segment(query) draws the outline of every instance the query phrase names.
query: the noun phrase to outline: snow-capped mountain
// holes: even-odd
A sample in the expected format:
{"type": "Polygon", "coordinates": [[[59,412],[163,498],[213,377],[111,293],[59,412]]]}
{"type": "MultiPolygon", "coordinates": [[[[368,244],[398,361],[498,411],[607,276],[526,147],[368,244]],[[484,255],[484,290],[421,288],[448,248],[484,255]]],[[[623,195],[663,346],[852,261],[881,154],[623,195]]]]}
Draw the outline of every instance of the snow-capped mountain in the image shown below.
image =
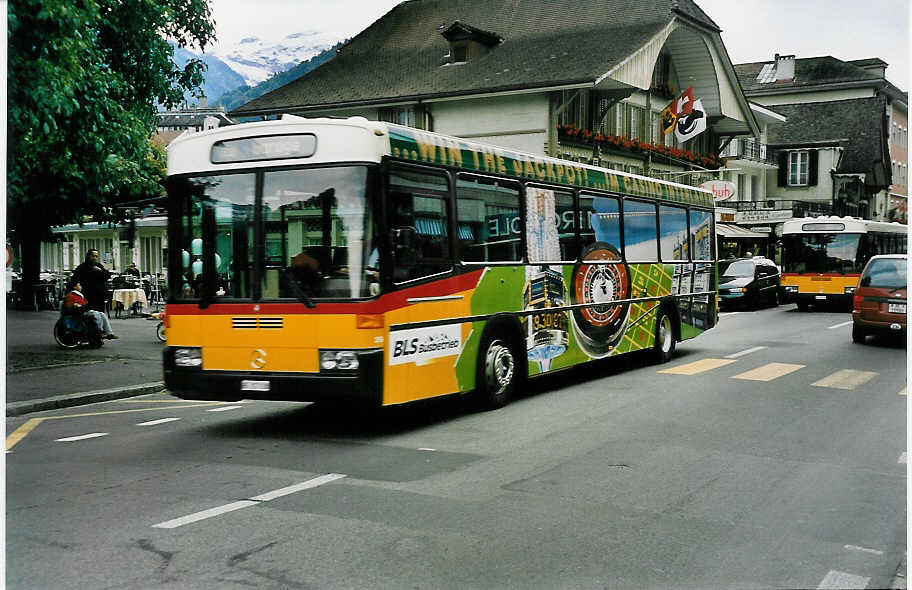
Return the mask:
{"type": "Polygon", "coordinates": [[[254,86],[266,80],[277,73],[285,71],[303,61],[307,60],[332,46],[339,39],[329,37],[327,34],[311,31],[292,34],[277,42],[256,37],[244,38],[234,46],[217,48],[210,53],[220,59],[234,71],[241,75],[248,86],[254,86]]]}

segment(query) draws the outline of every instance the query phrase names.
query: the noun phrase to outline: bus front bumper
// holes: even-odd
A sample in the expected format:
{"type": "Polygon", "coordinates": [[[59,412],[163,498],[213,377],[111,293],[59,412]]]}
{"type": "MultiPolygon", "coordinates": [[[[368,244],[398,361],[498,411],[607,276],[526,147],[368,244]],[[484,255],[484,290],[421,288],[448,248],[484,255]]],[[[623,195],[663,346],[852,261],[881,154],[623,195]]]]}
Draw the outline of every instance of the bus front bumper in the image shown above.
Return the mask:
{"type": "Polygon", "coordinates": [[[175,365],[174,355],[175,347],[167,347],[163,352],[164,378],[166,388],[177,397],[194,400],[239,401],[243,399],[313,402],[336,402],[375,407],[382,405],[383,380],[383,350],[371,350],[358,353],[359,367],[357,371],[337,374],[327,373],[303,373],[205,370],[200,367],[183,367],[175,365]]]}

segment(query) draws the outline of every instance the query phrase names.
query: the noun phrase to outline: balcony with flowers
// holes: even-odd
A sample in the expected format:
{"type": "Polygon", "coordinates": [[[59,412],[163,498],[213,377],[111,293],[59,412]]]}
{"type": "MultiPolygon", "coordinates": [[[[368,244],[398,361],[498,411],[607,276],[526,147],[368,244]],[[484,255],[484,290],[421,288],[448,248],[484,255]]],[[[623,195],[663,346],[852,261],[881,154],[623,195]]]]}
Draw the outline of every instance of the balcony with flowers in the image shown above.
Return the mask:
{"type": "Polygon", "coordinates": [[[652,154],[653,160],[670,164],[690,164],[707,169],[717,169],[725,165],[725,159],[713,154],[705,154],[695,153],[689,150],[655,143],[650,143],[618,135],[606,135],[586,129],[581,129],[573,125],[558,125],[558,139],[561,143],[581,146],[596,147],[603,151],[622,153],[632,156],[645,158],[652,154]]]}

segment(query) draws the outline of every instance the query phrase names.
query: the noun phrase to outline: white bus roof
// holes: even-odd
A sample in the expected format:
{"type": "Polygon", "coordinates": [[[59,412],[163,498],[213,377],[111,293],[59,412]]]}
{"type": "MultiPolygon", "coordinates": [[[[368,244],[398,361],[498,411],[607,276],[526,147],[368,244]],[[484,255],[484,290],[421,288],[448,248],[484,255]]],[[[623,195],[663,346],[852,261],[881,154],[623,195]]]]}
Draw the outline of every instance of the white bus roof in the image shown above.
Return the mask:
{"type": "Polygon", "coordinates": [[[907,226],[896,222],[884,222],[850,217],[824,216],[791,219],[783,223],[782,235],[800,233],[865,233],[871,231],[876,231],[894,233],[907,233],[907,226]]]}

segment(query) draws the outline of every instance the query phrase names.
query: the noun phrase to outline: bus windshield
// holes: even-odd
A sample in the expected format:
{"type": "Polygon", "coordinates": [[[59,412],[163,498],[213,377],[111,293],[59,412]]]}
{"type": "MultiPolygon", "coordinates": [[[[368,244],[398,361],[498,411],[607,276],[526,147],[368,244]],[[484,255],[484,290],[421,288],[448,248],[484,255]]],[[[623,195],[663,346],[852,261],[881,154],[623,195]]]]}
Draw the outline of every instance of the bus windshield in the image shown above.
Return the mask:
{"type": "Polygon", "coordinates": [[[861,271],[861,267],[859,259],[859,242],[862,234],[796,234],[783,236],[783,254],[784,272],[801,273],[857,273],[861,271]]]}
{"type": "MultiPolygon", "coordinates": [[[[379,259],[373,245],[375,219],[367,194],[367,168],[363,166],[284,170],[191,177],[172,181],[169,189],[180,208],[181,289],[173,296],[177,299],[199,299],[206,296],[264,300],[293,298],[310,303],[314,299],[342,299],[370,297],[379,293],[379,259]],[[207,280],[207,272],[214,272],[214,280],[207,280]]],[[[172,214],[172,224],[178,216],[172,214]]]]}

